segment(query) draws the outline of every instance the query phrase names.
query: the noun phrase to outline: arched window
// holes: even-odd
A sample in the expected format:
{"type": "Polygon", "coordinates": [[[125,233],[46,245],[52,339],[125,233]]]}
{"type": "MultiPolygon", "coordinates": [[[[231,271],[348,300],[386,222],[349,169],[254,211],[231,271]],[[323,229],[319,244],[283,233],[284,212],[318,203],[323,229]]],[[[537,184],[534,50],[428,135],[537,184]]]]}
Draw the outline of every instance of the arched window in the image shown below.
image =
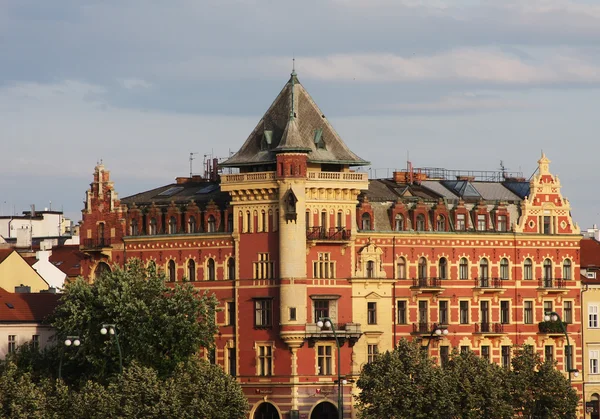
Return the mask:
{"type": "Polygon", "coordinates": [[[266,212],[263,209],[261,212],[261,222],[262,232],[267,232],[268,230],[268,224],[266,212]]]}
{"type": "Polygon", "coordinates": [[[138,223],[137,219],[132,219],[130,225],[130,234],[131,236],[135,236],[138,235],[138,223]]]}
{"type": "Polygon", "coordinates": [[[398,259],[397,266],[397,278],[400,279],[406,279],[406,272],[407,274],[406,265],[406,260],[403,256],[398,259]]]}
{"type": "Polygon", "coordinates": [[[229,213],[227,217],[227,230],[228,232],[232,232],[234,228],[234,223],[233,214],[229,213]]]}
{"type": "Polygon", "coordinates": [[[570,259],[565,259],[563,263],[563,279],[567,280],[571,280],[572,278],[572,267],[570,259]]]}
{"type": "Polygon", "coordinates": [[[459,266],[459,279],[464,280],[469,279],[469,267],[467,258],[464,257],[460,259],[459,266]]]}
{"type": "Polygon", "coordinates": [[[104,236],[105,232],[105,224],[103,223],[99,223],[97,227],[98,239],[98,245],[100,246],[104,246],[105,244],[105,240],[104,236]]]}
{"type": "Polygon", "coordinates": [[[323,232],[326,229],[327,225],[327,213],[326,211],[322,211],[321,213],[321,217],[320,226],[323,232]]]}
{"type": "Polygon", "coordinates": [[[110,266],[105,262],[99,262],[96,267],[94,271],[94,279],[96,280],[100,278],[103,275],[111,272],[110,266]]]}
{"type": "Polygon", "coordinates": [[[212,281],[214,281],[216,279],[215,270],[215,263],[213,259],[211,258],[209,258],[207,262],[207,280],[212,281]]]}
{"type": "Polygon", "coordinates": [[[156,217],[155,219],[154,217],[150,219],[149,226],[149,232],[148,230],[149,235],[156,235],[157,233],[157,224],[156,217]]]}
{"type": "Polygon", "coordinates": [[[177,221],[175,217],[173,216],[171,216],[169,220],[169,234],[176,234],[177,232],[177,221]]]}
{"type": "Polygon", "coordinates": [[[480,279],[488,279],[489,277],[489,264],[487,259],[486,258],[482,258],[479,265],[479,273],[480,279]]]}
{"type": "Polygon", "coordinates": [[[305,218],[306,228],[308,229],[310,228],[312,223],[311,222],[311,214],[309,210],[307,210],[305,214],[305,218]]]}
{"type": "Polygon", "coordinates": [[[374,278],[375,264],[375,262],[373,261],[367,261],[366,270],[366,277],[369,278],[374,278]]]}
{"type": "Polygon", "coordinates": [[[437,231],[446,231],[446,220],[445,216],[441,215],[438,215],[437,220],[436,227],[437,231]]]}
{"type": "Polygon", "coordinates": [[[207,220],[207,232],[212,233],[216,232],[216,220],[214,216],[210,214],[207,220]]]}
{"type": "Polygon", "coordinates": [[[447,279],[447,260],[445,257],[441,257],[439,261],[438,266],[438,277],[441,279],[447,279]]]}
{"type": "Polygon", "coordinates": [[[168,263],[168,277],[170,282],[175,282],[176,280],[176,265],[174,261],[172,260],[171,259],[168,263]]]}
{"type": "Polygon", "coordinates": [[[251,226],[252,216],[249,210],[246,213],[246,225],[245,232],[250,233],[251,231],[251,226]]]}
{"type": "Polygon", "coordinates": [[[232,257],[228,259],[227,264],[228,279],[231,280],[235,279],[235,261],[233,257],[232,257]]]}
{"type": "Polygon", "coordinates": [[[194,216],[190,216],[188,220],[188,233],[195,233],[196,231],[196,220],[194,216]]]}
{"type": "Polygon", "coordinates": [[[191,282],[195,282],[196,280],[196,265],[193,259],[189,259],[187,265],[187,276],[189,281],[191,282]]]}
{"type": "Polygon", "coordinates": [[[416,230],[419,231],[425,231],[425,218],[423,214],[419,214],[416,218],[416,230]]]}
{"type": "Polygon", "coordinates": [[[500,262],[500,278],[503,280],[508,280],[509,278],[509,263],[507,258],[502,258],[500,262]]]}
{"type": "Polygon", "coordinates": [[[362,216],[361,220],[362,222],[362,230],[371,230],[371,219],[370,214],[366,213],[365,212],[362,216]]]}
{"type": "Polygon", "coordinates": [[[524,280],[532,280],[533,278],[533,266],[532,261],[530,258],[526,258],[524,264],[524,269],[523,276],[524,280]]]}
{"type": "Polygon", "coordinates": [[[397,231],[404,231],[404,218],[402,214],[396,214],[394,222],[394,230],[397,231]]]}
{"type": "Polygon", "coordinates": [[[418,278],[421,279],[425,279],[428,277],[427,272],[427,260],[423,257],[421,257],[418,262],[418,278]]]}
{"type": "Polygon", "coordinates": [[[552,261],[548,258],[544,260],[543,267],[543,276],[544,280],[551,280],[553,276],[552,273],[552,261]]]}
{"type": "Polygon", "coordinates": [[[336,226],[338,229],[339,230],[343,229],[344,225],[344,220],[343,213],[342,211],[338,211],[337,214],[337,221],[336,226]]]}

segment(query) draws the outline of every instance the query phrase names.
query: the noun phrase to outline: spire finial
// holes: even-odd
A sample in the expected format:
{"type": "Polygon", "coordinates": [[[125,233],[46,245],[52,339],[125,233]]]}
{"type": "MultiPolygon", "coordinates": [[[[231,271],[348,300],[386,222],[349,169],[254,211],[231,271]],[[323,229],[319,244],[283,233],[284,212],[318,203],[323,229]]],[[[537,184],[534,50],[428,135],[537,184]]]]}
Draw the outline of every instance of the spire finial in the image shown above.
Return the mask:
{"type": "Polygon", "coordinates": [[[295,56],[293,56],[292,63],[293,61],[292,67],[292,71],[291,76],[293,77],[297,75],[295,69],[295,56]]]}
{"type": "Polygon", "coordinates": [[[290,117],[289,115],[291,121],[295,118],[294,105],[294,88],[296,75],[295,68],[295,57],[293,57],[293,66],[291,76],[291,96],[290,117]]]}

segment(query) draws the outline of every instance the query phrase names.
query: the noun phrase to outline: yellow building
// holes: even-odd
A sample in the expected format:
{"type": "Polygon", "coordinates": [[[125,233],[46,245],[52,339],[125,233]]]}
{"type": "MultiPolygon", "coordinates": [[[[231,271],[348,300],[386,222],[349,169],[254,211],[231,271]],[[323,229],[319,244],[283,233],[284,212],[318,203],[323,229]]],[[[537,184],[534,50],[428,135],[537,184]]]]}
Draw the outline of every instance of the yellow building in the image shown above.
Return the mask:
{"type": "Polygon", "coordinates": [[[583,344],[584,402],[591,419],[600,419],[600,320],[599,316],[600,298],[600,243],[594,239],[582,239],[581,244],[582,308],[583,344]]]}
{"type": "Polygon", "coordinates": [[[35,293],[49,289],[48,285],[44,280],[27,262],[18,252],[13,249],[0,249],[0,287],[10,292],[14,292],[16,287],[23,286],[30,287],[29,291],[35,293]]]}

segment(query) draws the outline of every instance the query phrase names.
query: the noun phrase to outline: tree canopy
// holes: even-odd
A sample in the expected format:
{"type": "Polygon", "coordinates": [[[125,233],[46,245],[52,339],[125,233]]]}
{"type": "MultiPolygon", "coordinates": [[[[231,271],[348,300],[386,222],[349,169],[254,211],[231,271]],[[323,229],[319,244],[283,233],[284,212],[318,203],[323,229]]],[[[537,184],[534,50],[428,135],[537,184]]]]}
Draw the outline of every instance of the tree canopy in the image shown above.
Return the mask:
{"type": "Polygon", "coordinates": [[[556,363],[542,362],[539,355],[526,347],[515,347],[511,369],[506,369],[479,357],[469,351],[463,353],[453,352],[445,368],[437,366],[430,358],[419,342],[401,340],[395,350],[378,355],[373,362],[365,365],[357,384],[361,391],[357,398],[360,417],[366,419],[386,417],[395,419],[432,417],[465,419],[478,418],[502,419],[517,416],[529,418],[575,418],[578,402],[577,394],[563,374],[556,369],[556,363]]]}

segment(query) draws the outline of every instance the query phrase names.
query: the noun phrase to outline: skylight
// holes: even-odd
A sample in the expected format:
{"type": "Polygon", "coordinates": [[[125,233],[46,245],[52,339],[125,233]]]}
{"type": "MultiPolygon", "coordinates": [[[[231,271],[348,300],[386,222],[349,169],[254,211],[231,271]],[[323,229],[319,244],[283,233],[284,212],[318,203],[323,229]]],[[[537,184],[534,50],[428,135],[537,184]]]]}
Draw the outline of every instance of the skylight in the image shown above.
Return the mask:
{"type": "Polygon", "coordinates": [[[10,309],[14,309],[14,305],[11,303],[7,302],[5,303],[8,308],[10,309]]]}
{"type": "Polygon", "coordinates": [[[168,188],[168,189],[158,194],[158,196],[171,196],[179,192],[185,188],[181,186],[176,186],[174,187],[168,188]]]}
{"type": "Polygon", "coordinates": [[[196,194],[206,194],[214,191],[218,189],[218,184],[211,184],[209,185],[204,187],[197,191],[196,194]]]}

